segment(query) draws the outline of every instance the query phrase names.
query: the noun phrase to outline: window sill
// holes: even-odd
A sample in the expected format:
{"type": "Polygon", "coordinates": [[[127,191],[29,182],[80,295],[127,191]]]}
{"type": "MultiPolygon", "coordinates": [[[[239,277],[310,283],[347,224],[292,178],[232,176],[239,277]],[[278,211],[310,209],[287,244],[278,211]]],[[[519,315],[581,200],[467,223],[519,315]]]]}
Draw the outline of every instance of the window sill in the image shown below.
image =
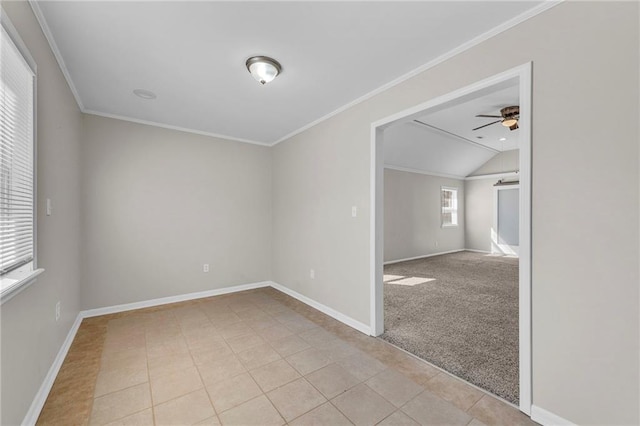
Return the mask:
{"type": "Polygon", "coordinates": [[[44,269],[33,269],[31,264],[28,264],[1,277],[0,278],[0,305],[6,302],[35,282],[37,276],[44,272],[44,269]]]}
{"type": "Polygon", "coordinates": [[[442,225],[443,230],[444,229],[449,228],[456,228],[460,225],[455,224],[457,225],[442,225]]]}

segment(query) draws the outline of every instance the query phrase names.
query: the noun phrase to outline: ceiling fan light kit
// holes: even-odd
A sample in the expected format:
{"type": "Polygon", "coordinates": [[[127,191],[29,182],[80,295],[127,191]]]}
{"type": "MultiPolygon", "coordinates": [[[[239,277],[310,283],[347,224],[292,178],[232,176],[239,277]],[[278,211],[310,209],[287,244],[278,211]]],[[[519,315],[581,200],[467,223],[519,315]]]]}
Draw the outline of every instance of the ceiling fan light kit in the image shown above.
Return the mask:
{"type": "Polygon", "coordinates": [[[280,74],[282,70],[280,63],[274,59],[266,56],[255,56],[247,59],[246,64],[247,69],[254,78],[263,85],[270,82],[280,74]]]}
{"type": "Polygon", "coordinates": [[[485,118],[499,118],[499,120],[494,121],[490,123],[483,125],[473,129],[473,131],[498,123],[500,123],[504,126],[509,128],[512,131],[518,129],[519,111],[519,106],[515,105],[516,106],[511,106],[505,107],[500,110],[500,116],[496,115],[476,115],[476,117],[485,118]]]}

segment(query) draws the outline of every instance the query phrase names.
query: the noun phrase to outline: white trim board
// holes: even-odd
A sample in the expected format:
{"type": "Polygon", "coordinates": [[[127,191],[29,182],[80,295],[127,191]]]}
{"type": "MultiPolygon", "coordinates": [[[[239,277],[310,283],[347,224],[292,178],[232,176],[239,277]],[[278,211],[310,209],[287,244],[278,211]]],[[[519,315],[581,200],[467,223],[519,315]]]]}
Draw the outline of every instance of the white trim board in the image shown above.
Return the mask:
{"type": "MultiPolygon", "coordinates": [[[[270,143],[263,143],[235,138],[230,136],[215,136],[226,139],[262,145],[273,146],[294,136],[336,115],[425,71],[436,66],[457,55],[497,35],[550,9],[563,2],[565,0],[547,0],[513,18],[485,32],[413,70],[373,90],[321,117],[293,131],[270,143]]],[[[31,7],[76,101],[82,112],[97,115],[107,115],[103,113],[86,110],[79,95],[53,36],[40,7],[37,0],[28,0],[31,7]]],[[[179,130],[187,132],[206,135],[208,133],[194,129],[180,129],[179,130]]],[[[150,122],[146,124],[164,127],[169,126],[150,122]]],[[[136,119],[120,117],[120,119],[131,121],[136,119]]]]}
{"type": "Polygon", "coordinates": [[[139,124],[166,129],[187,133],[210,137],[223,140],[237,142],[269,147],[268,143],[233,137],[232,136],[224,135],[203,131],[166,124],[140,119],[123,116],[115,114],[106,113],[85,109],[81,111],[86,114],[91,115],[108,118],[139,124]]]}
{"type": "Polygon", "coordinates": [[[489,151],[495,154],[499,154],[501,151],[484,144],[471,140],[456,134],[437,127],[426,123],[417,118],[413,120],[406,124],[408,124],[416,126],[420,126],[424,129],[429,129],[433,132],[442,136],[446,138],[452,138],[469,145],[489,151]]]}
{"type": "Polygon", "coordinates": [[[32,402],[22,422],[23,425],[35,425],[61,367],[73,341],[83,319],[81,311],[77,316],[53,362],[32,402]]]}
{"type": "Polygon", "coordinates": [[[300,301],[313,308],[318,310],[335,319],[367,335],[371,335],[370,327],[327,306],[313,300],[277,283],[270,281],[259,282],[173,296],[132,303],[81,311],[78,314],[74,323],[69,331],[50,368],[32,402],[22,422],[23,425],[35,425],[61,367],[69,350],[83,319],[103,315],[174,303],[261,288],[271,287],[300,301]]]}
{"type": "Polygon", "coordinates": [[[81,311],[83,318],[87,318],[92,317],[115,313],[133,310],[151,307],[209,297],[249,290],[260,288],[268,287],[272,284],[268,281],[259,282],[240,285],[199,292],[190,293],[179,295],[147,300],[147,301],[136,302],[112,306],[81,311]]]}
{"type": "Polygon", "coordinates": [[[82,102],[78,90],[74,84],[69,71],[63,58],[40,6],[38,0],[28,0],[36,19],[40,26],[54,56],[79,108],[82,113],[115,119],[157,127],[221,139],[264,146],[271,146],[271,143],[250,140],[193,129],[150,121],[108,113],[95,111],[87,109],[82,102]]]}
{"type": "Polygon", "coordinates": [[[318,119],[282,137],[271,144],[273,146],[290,138],[326,120],[395,86],[427,70],[436,66],[461,53],[507,30],[556,6],[566,0],[546,0],[539,4],[535,7],[468,41],[421,66],[348,103],[318,119]]]}
{"type": "Polygon", "coordinates": [[[532,420],[545,426],[575,426],[575,424],[553,413],[546,410],[535,405],[532,405],[531,410],[531,418],[532,420]]]}
{"type": "Polygon", "coordinates": [[[80,110],[84,112],[85,109],[78,92],[72,80],[62,56],[37,0],[29,0],[29,3],[38,23],[40,26],[47,41],[65,79],[75,99],[80,110]]]}
{"type": "Polygon", "coordinates": [[[341,322],[346,325],[359,331],[367,335],[372,335],[370,327],[356,320],[333,309],[286,287],[274,282],[271,282],[271,286],[275,289],[280,291],[321,312],[341,322]]]}
{"type": "Polygon", "coordinates": [[[423,255],[407,258],[395,260],[387,261],[383,262],[384,265],[388,265],[407,261],[414,260],[442,255],[447,254],[455,253],[459,252],[466,251],[466,249],[457,249],[455,250],[454,250],[423,255]]]}
{"type": "Polygon", "coordinates": [[[520,172],[516,171],[511,172],[497,173],[481,175],[471,176],[466,177],[463,179],[467,181],[478,180],[488,179],[503,178],[518,177],[520,172]]]}
{"type": "Polygon", "coordinates": [[[416,169],[388,164],[384,164],[384,169],[388,169],[392,170],[425,175],[436,177],[452,179],[459,180],[465,180],[465,177],[462,176],[438,173],[416,169]]]}
{"type": "Polygon", "coordinates": [[[383,202],[383,176],[384,172],[382,143],[384,135],[383,130],[395,122],[411,120],[434,108],[443,106],[469,97],[476,93],[518,79],[521,111],[519,124],[521,137],[519,162],[520,192],[519,205],[520,209],[519,226],[520,237],[519,298],[519,370],[520,410],[529,416],[531,412],[532,398],[532,375],[531,360],[532,356],[531,321],[531,210],[532,206],[531,189],[531,120],[532,98],[532,63],[528,62],[477,82],[424,102],[371,123],[370,142],[370,317],[371,330],[375,336],[384,333],[383,285],[383,202]]]}

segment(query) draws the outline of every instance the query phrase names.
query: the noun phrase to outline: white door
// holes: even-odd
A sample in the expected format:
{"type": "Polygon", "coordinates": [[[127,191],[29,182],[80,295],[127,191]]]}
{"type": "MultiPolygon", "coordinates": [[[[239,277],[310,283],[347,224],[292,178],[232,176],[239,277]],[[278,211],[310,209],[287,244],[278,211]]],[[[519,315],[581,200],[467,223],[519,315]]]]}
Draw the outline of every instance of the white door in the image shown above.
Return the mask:
{"type": "Polygon", "coordinates": [[[519,185],[494,186],[494,216],[492,234],[492,253],[504,254],[517,256],[519,252],[519,185]]]}

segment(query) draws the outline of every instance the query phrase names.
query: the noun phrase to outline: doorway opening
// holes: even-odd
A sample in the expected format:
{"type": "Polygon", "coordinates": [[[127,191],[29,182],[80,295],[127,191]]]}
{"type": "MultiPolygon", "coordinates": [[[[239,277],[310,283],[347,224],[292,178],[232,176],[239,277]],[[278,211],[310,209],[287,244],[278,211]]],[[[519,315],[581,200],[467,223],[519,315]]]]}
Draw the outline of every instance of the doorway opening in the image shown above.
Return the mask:
{"type": "MultiPolygon", "coordinates": [[[[500,394],[500,381],[510,375],[501,370],[499,359],[492,368],[498,383],[498,388],[481,381],[474,383],[473,375],[482,371],[481,361],[477,359],[466,367],[466,375],[447,365],[439,365],[417,350],[403,348],[468,381],[517,404],[523,413],[530,414],[531,404],[531,78],[530,62],[373,123],[371,135],[371,188],[371,322],[373,334],[389,340],[385,324],[385,287],[396,295],[422,292],[423,296],[453,300],[458,294],[467,297],[468,311],[474,311],[480,302],[489,300],[485,313],[495,310],[505,323],[494,325],[492,336],[505,339],[514,347],[509,356],[515,360],[510,381],[515,391],[500,394]],[[486,141],[474,126],[468,126],[467,132],[451,130],[452,112],[479,106],[476,99],[496,103],[495,94],[517,93],[516,105],[492,105],[510,114],[495,121],[491,134],[486,141]],[[488,273],[487,287],[474,296],[455,280],[445,283],[437,271],[459,271],[455,265],[466,265],[471,262],[482,263],[488,272],[501,268],[511,274],[513,289],[502,292],[506,287],[488,273]],[[410,186],[433,201],[429,205],[409,205],[397,194],[410,186]],[[469,221],[469,211],[478,212],[480,203],[488,204],[488,228],[480,228],[469,221]],[[419,217],[422,229],[410,229],[404,233],[398,230],[412,221],[407,214],[419,217]],[[507,134],[516,129],[518,147],[509,147],[509,137],[496,137],[495,130],[507,134]],[[429,129],[433,137],[416,140],[408,134],[419,130],[429,129]],[[385,226],[391,219],[402,225],[385,239],[385,226]],[[501,310],[500,297],[506,297],[515,308],[501,310]],[[480,200],[469,196],[479,193],[479,187],[491,195],[480,200]],[[388,207],[395,201],[400,204],[397,209],[388,207]],[[517,127],[511,122],[504,121],[517,117],[517,127]],[[518,106],[518,117],[513,114],[513,106],[518,106]],[[505,168],[505,164],[515,164],[515,169],[505,168]],[[400,149],[390,150],[391,144],[400,149]],[[495,171],[496,162],[502,167],[495,171]]],[[[455,351],[455,345],[438,347],[438,338],[422,347],[442,354],[444,360],[455,351]]],[[[462,328],[445,328],[440,334],[461,333],[462,328]]],[[[438,327],[422,324],[427,336],[438,327]]],[[[501,345],[486,347],[484,353],[496,352],[501,345]]],[[[472,115],[489,115],[492,111],[478,110],[472,115]]],[[[449,325],[456,323],[457,319],[450,316],[444,320],[449,325]]],[[[431,301],[433,309],[440,306],[437,298],[431,301]]],[[[492,127],[482,122],[479,128],[492,127]]],[[[459,360],[453,356],[452,366],[459,360]]],[[[471,315],[470,324],[477,321],[471,315]]],[[[406,300],[417,300],[413,295],[406,300]]]]}

